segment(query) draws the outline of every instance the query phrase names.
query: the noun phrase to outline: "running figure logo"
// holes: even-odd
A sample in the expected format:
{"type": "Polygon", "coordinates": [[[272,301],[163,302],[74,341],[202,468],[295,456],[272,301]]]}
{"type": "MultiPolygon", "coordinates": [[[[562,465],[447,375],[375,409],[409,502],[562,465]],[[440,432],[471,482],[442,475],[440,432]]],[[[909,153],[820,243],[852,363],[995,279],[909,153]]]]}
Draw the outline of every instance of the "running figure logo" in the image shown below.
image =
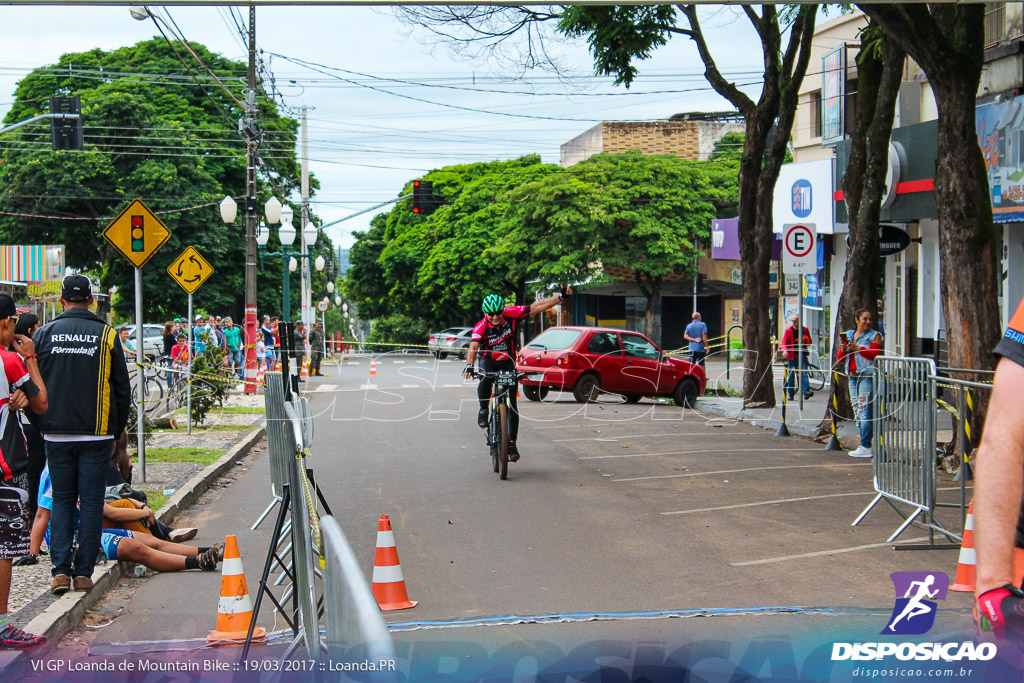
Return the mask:
{"type": "Polygon", "coordinates": [[[949,583],[949,577],[944,572],[896,572],[891,575],[897,597],[890,621],[880,634],[920,635],[929,631],[933,626],[937,609],[936,600],[945,600],[949,583]]]}

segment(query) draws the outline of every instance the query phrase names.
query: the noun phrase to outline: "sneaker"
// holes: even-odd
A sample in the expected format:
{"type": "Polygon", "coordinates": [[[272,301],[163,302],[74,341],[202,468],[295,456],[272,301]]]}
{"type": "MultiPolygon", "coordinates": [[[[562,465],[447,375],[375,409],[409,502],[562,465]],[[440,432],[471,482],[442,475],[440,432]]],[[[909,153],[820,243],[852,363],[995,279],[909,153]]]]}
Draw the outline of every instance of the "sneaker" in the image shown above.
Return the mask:
{"type": "Polygon", "coordinates": [[[850,457],[863,458],[873,458],[873,452],[870,447],[866,448],[861,446],[856,449],[849,452],[850,457]]]}
{"type": "Polygon", "coordinates": [[[94,584],[91,578],[87,576],[75,576],[72,582],[72,590],[78,592],[87,592],[93,588],[94,584]]]}
{"type": "Polygon", "coordinates": [[[12,562],[13,566],[26,566],[37,565],[39,562],[37,555],[31,554],[26,554],[26,555],[19,557],[12,562]]]}
{"type": "Polygon", "coordinates": [[[53,577],[50,586],[50,591],[52,595],[57,596],[63,595],[69,591],[71,586],[71,577],[63,574],[59,574],[54,576],[53,577]]]}
{"type": "Polygon", "coordinates": [[[483,429],[486,429],[488,425],[488,409],[481,409],[478,413],[478,426],[483,429]]]}
{"type": "Polygon", "coordinates": [[[803,396],[804,400],[808,400],[813,397],[814,393],[813,391],[808,391],[803,394],[803,396]]]}
{"type": "Polygon", "coordinates": [[[173,543],[181,543],[192,539],[198,534],[198,529],[194,528],[179,528],[171,531],[168,535],[168,540],[173,543]]]}
{"type": "Polygon", "coordinates": [[[511,442],[509,445],[509,462],[516,462],[520,459],[520,455],[517,447],[515,443],[511,442]]]}
{"type": "Polygon", "coordinates": [[[26,632],[11,625],[7,625],[3,630],[0,630],[0,650],[27,650],[47,642],[45,636],[33,635],[26,632]]]}
{"type": "Polygon", "coordinates": [[[222,561],[223,557],[223,544],[216,544],[201,554],[197,558],[200,569],[207,571],[216,571],[218,563],[222,561]]]}

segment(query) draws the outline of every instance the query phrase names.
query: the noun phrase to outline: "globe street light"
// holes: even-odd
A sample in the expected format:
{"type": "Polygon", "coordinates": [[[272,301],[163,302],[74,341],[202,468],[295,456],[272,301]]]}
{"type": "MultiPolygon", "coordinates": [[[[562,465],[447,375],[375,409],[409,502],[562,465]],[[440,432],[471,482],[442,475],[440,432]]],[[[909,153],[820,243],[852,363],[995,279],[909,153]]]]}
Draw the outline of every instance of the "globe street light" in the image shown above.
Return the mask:
{"type": "Polygon", "coordinates": [[[335,287],[333,281],[328,281],[326,285],[326,289],[328,293],[328,294],[332,294],[334,291],[335,287]]]}

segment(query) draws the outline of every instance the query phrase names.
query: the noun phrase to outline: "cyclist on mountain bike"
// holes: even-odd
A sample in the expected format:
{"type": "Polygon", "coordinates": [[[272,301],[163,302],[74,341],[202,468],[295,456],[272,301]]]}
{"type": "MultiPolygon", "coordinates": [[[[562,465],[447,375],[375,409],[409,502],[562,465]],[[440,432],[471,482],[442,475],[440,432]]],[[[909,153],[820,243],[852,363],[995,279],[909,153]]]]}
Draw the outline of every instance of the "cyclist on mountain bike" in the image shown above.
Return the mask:
{"type": "MultiPolygon", "coordinates": [[[[482,302],[482,309],[485,317],[473,328],[466,364],[462,374],[467,379],[472,378],[474,366],[478,353],[482,355],[481,370],[485,372],[514,371],[520,321],[530,316],[546,311],[562,301],[573,292],[567,287],[564,294],[537,301],[529,306],[506,306],[503,298],[496,294],[487,295],[482,302]]],[[[477,424],[486,430],[488,422],[488,405],[494,381],[493,377],[485,377],[478,385],[478,397],[480,404],[477,424]]],[[[509,460],[514,462],[519,460],[520,455],[516,445],[519,421],[515,391],[510,391],[512,413],[509,419],[509,460]]]]}

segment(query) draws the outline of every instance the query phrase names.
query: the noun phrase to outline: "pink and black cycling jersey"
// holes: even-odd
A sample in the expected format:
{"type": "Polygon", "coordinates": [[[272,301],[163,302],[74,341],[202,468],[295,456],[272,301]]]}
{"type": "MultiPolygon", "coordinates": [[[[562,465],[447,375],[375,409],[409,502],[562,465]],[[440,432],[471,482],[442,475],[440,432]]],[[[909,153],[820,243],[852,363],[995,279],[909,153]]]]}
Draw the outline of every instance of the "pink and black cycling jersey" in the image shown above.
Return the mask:
{"type": "Polygon", "coordinates": [[[510,306],[503,309],[503,322],[498,326],[491,325],[485,317],[472,330],[471,340],[479,343],[481,352],[484,358],[488,358],[494,361],[507,361],[515,355],[518,323],[529,315],[530,306],[510,306]]]}

